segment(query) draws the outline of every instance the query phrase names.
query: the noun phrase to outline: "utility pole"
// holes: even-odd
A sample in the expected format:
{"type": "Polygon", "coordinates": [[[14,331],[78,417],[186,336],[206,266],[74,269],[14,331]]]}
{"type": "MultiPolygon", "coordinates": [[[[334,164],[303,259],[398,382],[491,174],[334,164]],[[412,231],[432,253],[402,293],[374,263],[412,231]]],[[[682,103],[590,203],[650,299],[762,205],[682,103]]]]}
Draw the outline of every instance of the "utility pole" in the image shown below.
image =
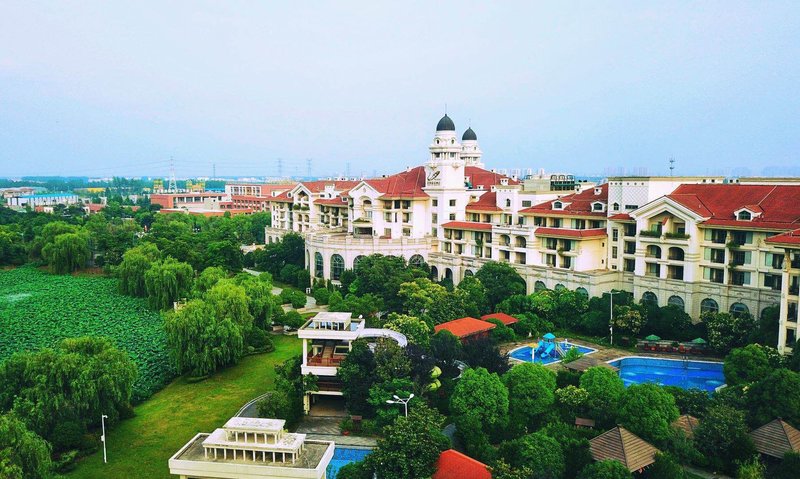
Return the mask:
{"type": "Polygon", "coordinates": [[[675,161],[674,157],[670,157],[669,161],[670,165],[669,167],[670,171],[670,177],[674,176],[673,175],[675,161]]]}
{"type": "Polygon", "coordinates": [[[169,192],[173,193],[177,192],[174,163],[173,157],[171,155],[170,160],[170,178],[168,188],[169,192]]]}
{"type": "Polygon", "coordinates": [[[104,423],[104,419],[108,418],[108,416],[103,414],[102,416],[101,414],[102,433],[101,440],[103,444],[103,453],[104,463],[108,463],[107,462],[106,439],[104,423]]]}
{"type": "Polygon", "coordinates": [[[408,398],[402,399],[397,396],[398,395],[393,395],[394,400],[386,400],[387,404],[402,404],[404,405],[404,409],[405,417],[409,416],[408,415],[408,402],[415,396],[412,392],[408,398]]]}

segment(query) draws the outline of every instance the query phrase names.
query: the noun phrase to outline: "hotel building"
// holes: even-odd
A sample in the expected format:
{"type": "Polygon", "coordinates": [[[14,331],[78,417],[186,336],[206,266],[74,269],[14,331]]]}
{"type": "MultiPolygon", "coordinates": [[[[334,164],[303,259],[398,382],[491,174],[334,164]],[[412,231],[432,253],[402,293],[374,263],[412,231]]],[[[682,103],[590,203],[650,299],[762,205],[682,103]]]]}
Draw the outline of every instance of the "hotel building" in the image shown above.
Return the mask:
{"type": "Polygon", "coordinates": [[[631,291],[638,300],[680,306],[696,320],[707,310],[760,315],[767,306],[781,305],[779,349],[786,352],[795,341],[798,318],[798,277],[800,269],[800,179],[697,177],[612,177],[600,185],[577,182],[567,175],[506,175],[484,167],[476,133],[470,128],[458,140],[454,123],[446,114],[438,123],[426,163],[394,175],[362,180],[303,182],[271,198],[272,225],[265,231],[269,243],[292,231],[302,234],[306,241],[306,265],[314,277],[337,281],[344,270],[353,268],[362,257],[374,253],[402,256],[412,263],[427,261],[436,279],[450,279],[456,284],[490,260],[510,263],[526,281],[528,291],[569,288],[594,297],[612,289],[631,291]]]}

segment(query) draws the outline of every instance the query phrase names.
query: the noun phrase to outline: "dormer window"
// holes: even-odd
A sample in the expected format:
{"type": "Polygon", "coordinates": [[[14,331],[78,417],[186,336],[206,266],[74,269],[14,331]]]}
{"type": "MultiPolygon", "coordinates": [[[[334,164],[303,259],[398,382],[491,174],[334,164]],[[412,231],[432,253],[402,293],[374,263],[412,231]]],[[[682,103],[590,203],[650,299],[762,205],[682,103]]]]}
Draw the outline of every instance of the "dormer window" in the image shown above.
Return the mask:
{"type": "Polygon", "coordinates": [[[556,202],[553,202],[552,206],[554,210],[563,210],[563,203],[559,201],[554,201],[556,202]]]}
{"type": "Polygon", "coordinates": [[[614,211],[619,211],[620,207],[619,203],[613,203],[612,207],[614,211]]]}
{"type": "Polygon", "coordinates": [[[594,194],[596,195],[600,195],[602,191],[602,188],[598,187],[595,187],[594,190],[594,194]]]}
{"type": "Polygon", "coordinates": [[[592,211],[599,211],[601,212],[605,210],[605,204],[601,202],[596,202],[592,203],[592,211]]]}
{"type": "Polygon", "coordinates": [[[511,206],[511,201],[510,199],[506,199],[506,208],[510,208],[511,206]]]}
{"type": "Polygon", "coordinates": [[[752,215],[749,211],[745,210],[738,212],[737,219],[740,221],[751,221],[752,219],[752,215]]]}

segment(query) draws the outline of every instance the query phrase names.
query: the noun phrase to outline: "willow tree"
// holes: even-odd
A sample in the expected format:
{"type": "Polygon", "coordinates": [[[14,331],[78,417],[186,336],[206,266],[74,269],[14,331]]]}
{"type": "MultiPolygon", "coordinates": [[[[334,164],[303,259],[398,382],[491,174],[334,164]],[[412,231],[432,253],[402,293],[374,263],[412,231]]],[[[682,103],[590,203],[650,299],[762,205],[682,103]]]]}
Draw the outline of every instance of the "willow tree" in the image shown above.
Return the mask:
{"type": "Polygon", "coordinates": [[[175,301],[188,296],[192,288],[194,277],[194,271],[191,265],[176,260],[168,257],[162,261],[156,262],[145,272],[145,284],[148,303],[152,308],[162,310],[171,307],[175,301]]]}
{"type": "Polygon", "coordinates": [[[12,479],[37,479],[50,477],[51,468],[50,447],[46,441],[34,433],[28,430],[23,422],[12,415],[1,415],[0,420],[0,477],[12,479]]]}
{"type": "Polygon", "coordinates": [[[146,294],[145,273],[150,269],[153,264],[161,259],[161,253],[154,244],[146,243],[130,249],[123,254],[123,261],[114,269],[119,280],[120,291],[124,294],[137,297],[144,297],[146,294]]]}
{"type": "Polygon", "coordinates": [[[76,233],[66,233],[56,236],[53,242],[46,244],[42,249],[42,256],[49,265],[52,271],[57,274],[64,274],[73,272],[86,266],[91,256],[88,235],[82,232],[76,233]]]}
{"type": "Polygon", "coordinates": [[[229,319],[242,328],[243,332],[249,330],[253,324],[253,317],[249,310],[248,299],[245,289],[229,280],[222,280],[213,286],[205,295],[205,300],[215,313],[216,318],[220,320],[229,319]]]}
{"type": "Polygon", "coordinates": [[[164,325],[169,346],[180,372],[189,372],[195,376],[207,375],[224,366],[235,363],[243,355],[243,336],[241,327],[230,319],[218,319],[213,307],[202,300],[196,299],[190,301],[177,312],[167,315],[164,325]]]}

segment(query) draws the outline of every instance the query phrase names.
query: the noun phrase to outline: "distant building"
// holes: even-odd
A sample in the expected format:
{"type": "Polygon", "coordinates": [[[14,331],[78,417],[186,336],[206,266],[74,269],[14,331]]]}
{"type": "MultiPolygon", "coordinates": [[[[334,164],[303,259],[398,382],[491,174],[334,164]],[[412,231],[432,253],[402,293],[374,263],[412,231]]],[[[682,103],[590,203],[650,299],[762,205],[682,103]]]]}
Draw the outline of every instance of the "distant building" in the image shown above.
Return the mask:
{"type": "Polygon", "coordinates": [[[50,193],[28,194],[9,196],[5,198],[7,206],[14,208],[29,208],[34,209],[37,207],[50,207],[58,205],[66,205],[77,204],[81,202],[80,197],[73,193],[60,192],[62,193],[50,193]]]}
{"type": "Polygon", "coordinates": [[[170,473],[184,479],[192,478],[215,479],[326,479],[326,470],[333,457],[335,446],[333,442],[328,441],[308,440],[305,434],[284,432],[285,420],[233,417],[222,427],[209,434],[199,433],[168,460],[170,473]]]}

